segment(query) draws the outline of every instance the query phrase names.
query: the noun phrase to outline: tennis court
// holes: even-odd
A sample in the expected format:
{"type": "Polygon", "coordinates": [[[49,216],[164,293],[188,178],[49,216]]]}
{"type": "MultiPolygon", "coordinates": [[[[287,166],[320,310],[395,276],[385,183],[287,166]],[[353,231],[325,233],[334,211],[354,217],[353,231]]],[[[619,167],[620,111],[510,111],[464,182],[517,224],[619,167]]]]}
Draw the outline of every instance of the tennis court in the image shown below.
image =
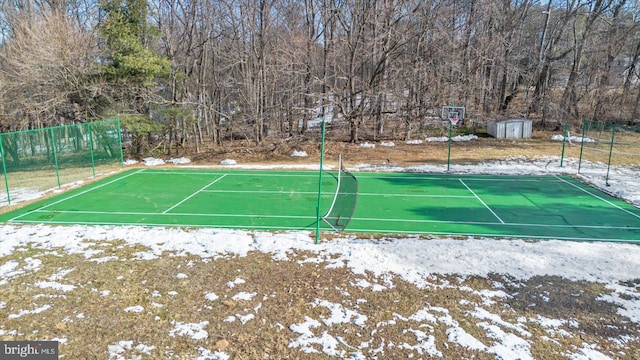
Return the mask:
{"type": "MultiPolygon", "coordinates": [[[[345,232],[392,233],[556,239],[600,241],[640,241],[640,209],[568,177],[393,173],[362,172],[354,174],[357,180],[357,205],[345,232]]],[[[270,230],[315,230],[318,199],[318,171],[306,171],[167,169],[144,168],[130,170],[8,213],[0,215],[0,222],[21,223],[127,225],[206,227],[270,230]]],[[[353,203],[340,204],[340,197],[335,196],[338,183],[336,174],[325,173],[323,177],[320,213],[325,214],[334,206],[348,213],[353,203]]],[[[332,230],[328,223],[322,222],[322,231],[332,230]]]]}

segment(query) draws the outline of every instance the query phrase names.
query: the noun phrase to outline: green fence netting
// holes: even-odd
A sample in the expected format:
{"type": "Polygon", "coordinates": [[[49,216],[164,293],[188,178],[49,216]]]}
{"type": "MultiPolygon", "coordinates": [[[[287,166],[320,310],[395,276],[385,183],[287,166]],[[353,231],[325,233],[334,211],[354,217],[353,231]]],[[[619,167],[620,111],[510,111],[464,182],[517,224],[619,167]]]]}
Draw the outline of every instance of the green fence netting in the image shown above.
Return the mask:
{"type": "Polygon", "coordinates": [[[0,155],[3,189],[0,193],[0,204],[10,204],[19,200],[27,200],[52,189],[75,183],[123,168],[123,160],[120,121],[116,119],[86,123],[0,134],[0,155]]]}
{"type": "Polygon", "coordinates": [[[640,165],[640,128],[624,126],[620,125],[588,120],[584,120],[583,126],[578,173],[598,177],[603,177],[608,185],[609,179],[613,176],[612,167],[619,166],[636,166],[640,165]]]}

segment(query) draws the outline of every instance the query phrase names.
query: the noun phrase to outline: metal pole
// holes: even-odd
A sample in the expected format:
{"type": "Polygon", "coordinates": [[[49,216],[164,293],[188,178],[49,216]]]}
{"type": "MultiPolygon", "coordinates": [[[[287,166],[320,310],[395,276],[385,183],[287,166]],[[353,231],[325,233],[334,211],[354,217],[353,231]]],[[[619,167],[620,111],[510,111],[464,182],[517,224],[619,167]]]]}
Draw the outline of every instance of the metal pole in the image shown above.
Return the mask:
{"type": "Polygon", "coordinates": [[[324,150],[325,144],[325,119],[323,118],[321,125],[321,147],[320,151],[319,172],[318,196],[317,200],[316,217],[316,224],[315,243],[318,244],[320,236],[320,224],[321,218],[320,214],[321,198],[322,191],[323,171],[324,150]]]}
{"type": "Polygon", "coordinates": [[[453,124],[450,120],[449,136],[448,149],[447,172],[448,171],[450,170],[450,156],[451,152],[452,134],[452,130],[453,124]]]}
{"type": "Polygon", "coordinates": [[[91,160],[92,170],[93,177],[95,178],[96,175],[95,168],[94,151],[93,136],[91,128],[91,122],[87,123],[88,133],[89,137],[90,151],[91,160]]]}
{"type": "Polygon", "coordinates": [[[120,156],[120,158],[121,168],[124,169],[123,147],[123,144],[121,130],[121,123],[119,117],[117,120],[116,118],[117,134],[119,142],[120,156]]]}
{"type": "Polygon", "coordinates": [[[2,143],[3,136],[0,133],[0,157],[2,158],[3,172],[5,181],[5,185],[7,194],[7,199],[9,206],[11,203],[11,199],[9,190],[8,177],[7,171],[6,168],[6,159],[2,143]]]}
{"type": "Polygon", "coordinates": [[[564,166],[563,165],[563,161],[565,150],[565,145],[567,140],[568,130],[568,125],[565,125],[564,130],[562,148],[561,158],[560,167],[564,166]]]}
{"type": "Polygon", "coordinates": [[[611,142],[610,147],[610,151],[609,155],[608,164],[605,182],[606,186],[609,186],[608,180],[609,178],[609,174],[611,163],[613,149],[614,143],[615,134],[616,130],[616,125],[614,124],[612,128],[611,142]]]}

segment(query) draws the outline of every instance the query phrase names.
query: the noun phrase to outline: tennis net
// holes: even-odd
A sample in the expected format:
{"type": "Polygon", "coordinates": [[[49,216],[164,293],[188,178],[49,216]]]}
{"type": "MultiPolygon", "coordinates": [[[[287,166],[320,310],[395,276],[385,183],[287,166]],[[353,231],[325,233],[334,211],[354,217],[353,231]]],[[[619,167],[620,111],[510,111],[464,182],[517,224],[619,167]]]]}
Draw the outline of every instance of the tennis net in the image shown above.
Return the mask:
{"type": "Polygon", "coordinates": [[[336,177],[338,182],[332,203],[329,209],[322,219],[336,231],[343,231],[347,226],[355,211],[357,201],[358,187],[358,182],[356,177],[344,168],[342,161],[342,157],[340,154],[339,159],[338,173],[336,177]]]}

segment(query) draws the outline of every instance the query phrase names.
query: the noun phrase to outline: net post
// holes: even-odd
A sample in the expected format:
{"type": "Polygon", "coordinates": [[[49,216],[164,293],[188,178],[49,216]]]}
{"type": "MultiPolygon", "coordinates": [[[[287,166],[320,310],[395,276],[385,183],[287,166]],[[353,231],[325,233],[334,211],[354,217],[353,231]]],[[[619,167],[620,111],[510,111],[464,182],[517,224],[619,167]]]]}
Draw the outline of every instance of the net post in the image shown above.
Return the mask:
{"type": "Polygon", "coordinates": [[[325,124],[325,120],[323,117],[321,124],[321,144],[319,166],[319,177],[318,192],[316,212],[316,223],[315,244],[319,244],[320,232],[320,225],[321,217],[320,213],[321,199],[322,190],[323,172],[324,149],[325,145],[325,131],[326,127],[325,124]]]}
{"type": "Polygon", "coordinates": [[[8,177],[7,171],[6,168],[6,159],[3,146],[3,136],[4,135],[0,134],[0,156],[2,159],[3,171],[4,177],[7,196],[7,201],[9,206],[11,203],[11,199],[9,190],[8,177]]]}
{"type": "Polygon", "coordinates": [[[61,186],[59,171],[58,161],[57,157],[56,144],[55,136],[53,130],[53,128],[50,128],[50,131],[49,131],[51,139],[52,148],[53,152],[55,169],[56,173],[58,188],[62,187],[61,186]]]}
{"type": "MultiPolygon", "coordinates": [[[[334,231],[338,231],[338,229],[330,222],[326,220],[327,216],[332,212],[337,200],[340,190],[342,174],[342,155],[340,152],[338,159],[338,169],[337,184],[336,191],[334,194],[331,205],[329,209],[325,215],[321,217],[323,221],[325,221],[330,227],[334,229],[334,231]]],[[[335,223],[339,223],[339,219],[338,221],[335,223]]]]}

